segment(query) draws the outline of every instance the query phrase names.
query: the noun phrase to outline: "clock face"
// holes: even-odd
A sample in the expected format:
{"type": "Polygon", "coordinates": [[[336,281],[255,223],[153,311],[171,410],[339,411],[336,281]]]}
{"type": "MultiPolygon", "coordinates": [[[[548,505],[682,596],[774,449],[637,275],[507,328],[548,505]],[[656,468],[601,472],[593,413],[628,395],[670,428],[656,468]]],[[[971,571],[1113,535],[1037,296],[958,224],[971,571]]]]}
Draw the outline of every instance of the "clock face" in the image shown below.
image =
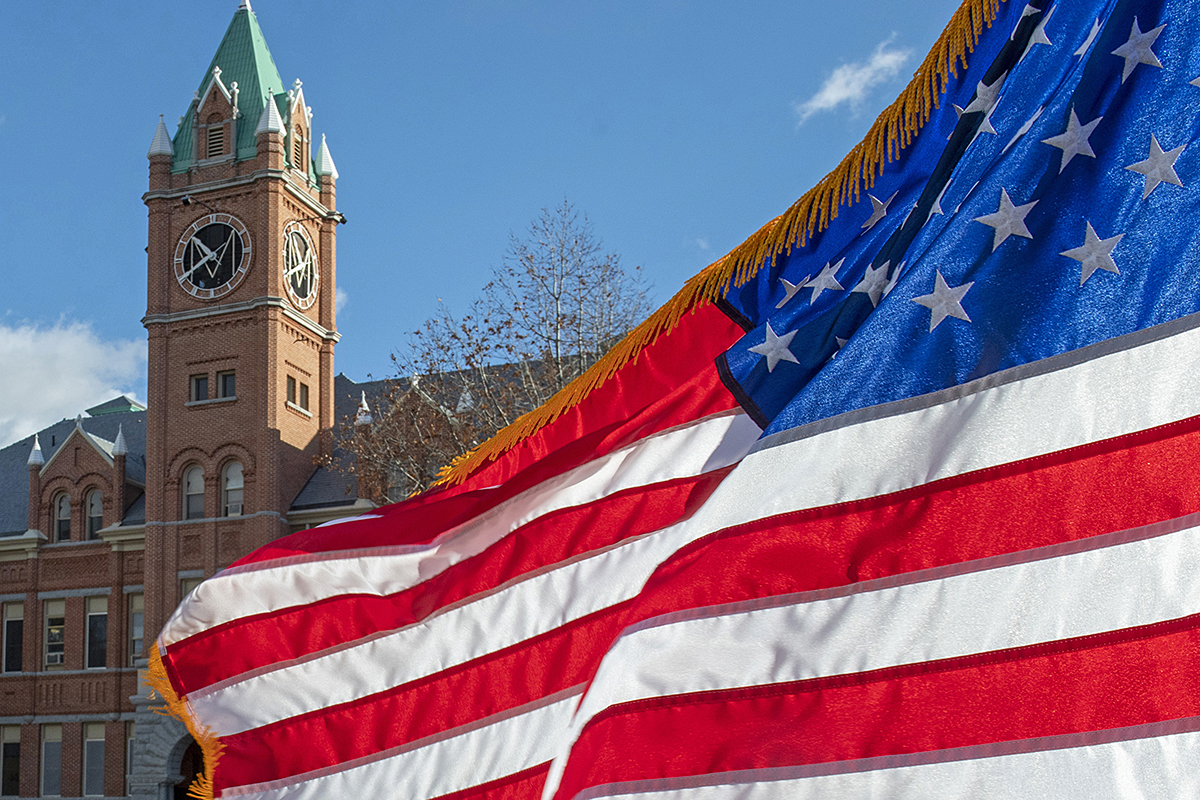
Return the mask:
{"type": "Polygon", "coordinates": [[[298,222],[292,222],[285,228],[284,239],[283,276],[285,288],[292,303],[302,310],[310,308],[317,298],[319,273],[316,251],[306,229],[298,222]]]}
{"type": "Polygon", "coordinates": [[[175,275],[181,287],[191,295],[204,300],[216,299],[229,293],[240,283],[249,268],[251,252],[250,238],[244,224],[229,214],[214,213],[196,220],[184,233],[177,246],[174,259],[175,275]]]}

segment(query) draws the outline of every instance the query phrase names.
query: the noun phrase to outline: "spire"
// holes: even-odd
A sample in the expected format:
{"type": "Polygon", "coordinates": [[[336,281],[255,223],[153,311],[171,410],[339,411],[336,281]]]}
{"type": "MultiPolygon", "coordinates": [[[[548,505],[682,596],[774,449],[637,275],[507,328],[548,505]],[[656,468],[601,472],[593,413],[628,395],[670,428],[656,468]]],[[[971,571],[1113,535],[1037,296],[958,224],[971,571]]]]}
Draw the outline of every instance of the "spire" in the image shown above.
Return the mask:
{"type": "Polygon", "coordinates": [[[355,421],[355,426],[364,426],[372,424],[373,420],[364,391],[363,391],[360,405],[356,414],[355,421]]]}
{"type": "Polygon", "coordinates": [[[268,89],[268,99],[265,104],[262,114],[259,119],[255,132],[256,136],[265,132],[276,133],[282,133],[284,129],[282,118],[278,111],[277,105],[268,89]]]}
{"type": "MultiPolygon", "coordinates": [[[[233,144],[235,158],[239,160],[254,157],[257,153],[254,123],[259,120],[270,97],[270,89],[284,86],[250,3],[245,1],[235,13],[211,62],[203,74],[196,99],[200,99],[213,77],[214,68],[220,67],[220,79],[227,87],[237,82],[239,119],[236,140],[233,144]]],[[[174,150],[173,170],[182,171],[190,167],[195,147],[194,136],[194,123],[197,105],[194,101],[189,107],[173,140],[174,150]]]]}
{"type": "Polygon", "coordinates": [[[160,120],[158,124],[147,155],[148,159],[159,155],[174,156],[174,151],[169,133],[163,120],[163,115],[160,115],[160,120]]]}
{"type": "Polygon", "coordinates": [[[326,143],[325,136],[323,133],[320,149],[315,160],[315,166],[316,174],[320,176],[330,176],[336,181],[339,175],[326,143]]]}
{"type": "Polygon", "coordinates": [[[251,5],[249,0],[241,0],[238,10],[252,11],[251,5]]]}
{"type": "Polygon", "coordinates": [[[127,455],[127,446],[125,438],[123,434],[123,425],[119,425],[118,432],[112,448],[112,454],[114,457],[127,455]]]}
{"type": "Polygon", "coordinates": [[[34,442],[27,463],[29,467],[39,466],[37,467],[43,466],[45,462],[44,459],[37,434],[35,434],[34,442]]]}

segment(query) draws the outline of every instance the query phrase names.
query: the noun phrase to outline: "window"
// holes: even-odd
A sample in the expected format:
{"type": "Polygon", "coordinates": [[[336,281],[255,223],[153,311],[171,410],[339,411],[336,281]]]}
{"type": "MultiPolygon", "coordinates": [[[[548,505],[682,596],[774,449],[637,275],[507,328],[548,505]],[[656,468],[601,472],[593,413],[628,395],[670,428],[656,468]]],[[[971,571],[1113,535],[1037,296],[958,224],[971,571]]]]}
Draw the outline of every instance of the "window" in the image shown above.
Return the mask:
{"type": "Polygon", "coordinates": [[[189,578],[181,579],[180,583],[181,593],[181,602],[187,598],[200,584],[204,579],[200,577],[193,578],[189,578]]]}
{"type": "Polygon", "coordinates": [[[105,724],[101,723],[87,723],[83,724],[84,736],[83,761],[83,796],[104,796],[105,724]]]}
{"type": "Polygon", "coordinates": [[[299,400],[298,404],[302,409],[307,410],[309,409],[309,388],[307,384],[301,383],[299,387],[299,400]]]}
{"type": "Polygon", "coordinates": [[[218,397],[223,398],[232,398],[236,396],[235,371],[217,372],[217,381],[218,397]]]}
{"type": "Polygon", "coordinates": [[[286,401],[295,405],[297,398],[297,383],[295,377],[288,376],[286,380],[286,401]]]}
{"type": "Polygon", "coordinates": [[[4,626],[3,637],[3,672],[22,672],[23,607],[23,603],[17,602],[3,603],[3,622],[4,626]]]}
{"type": "Polygon", "coordinates": [[[43,724],[41,730],[42,736],[41,783],[41,793],[46,796],[61,796],[62,748],[62,728],[60,724],[43,724]]]}
{"type": "Polygon", "coordinates": [[[183,519],[200,519],[204,517],[204,480],[202,467],[195,465],[186,470],[183,485],[183,519]]]}
{"type": "Polygon", "coordinates": [[[144,630],[144,595],[140,593],[132,593],[128,595],[129,630],[129,665],[134,666],[142,651],[144,630]]]}
{"type": "Polygon", "coordinates": [[[107,597],[103,596],[87,597],[87,615],[86,668],[91,669],[105,668],[106,664],[107,644],[107,597]]]}
{"type": "Polygon", "coordinates": [[[55,542],[69,541],[70,537],[70,503],[69,496],[65,493],[60,493],[56,498],[53,505],[55,513],[55,542]]]}
{"type": "Polygon", "coordinates": [[[234,461],[226,465],[223,471],[222,492],[223,517],[241,516],[243,505],[243,469],[241,463],[234,461]]]}
{"type": "Polygon", "coordinates": [[[65,601],[61,599],[45,600],[44,609],[45,630],[44,659],[44,665],[48,668],[62,669],[65,646],[65,601]]]}
{"type": "Polygon", "coordinates": [[[86,538],[90,540],[98,539],[98,533],[102,526],[102,492],[98,488],[88,493],[86,501],[86,511],[87,515],[86,528],[86,538]]]}
{"type": "Polygon", "coordinates": [[[20,727],[16,725],[5,725],[0,727],[0,794],[11,796],[18,796],[20,789],[20,727]]]}
{"type": "Polygon", "coordinates": [[[194,375],[190,376],[190,390],[189,399],[193,402],[208,400],[208,377],[206,373],[202,375],[194,375]]]}
{"type": "Polygon", "coordinates": [[[298,126],[293,133],[293,167],[298,170],[305,170],[303,159],[303,132],[298,126]]]}

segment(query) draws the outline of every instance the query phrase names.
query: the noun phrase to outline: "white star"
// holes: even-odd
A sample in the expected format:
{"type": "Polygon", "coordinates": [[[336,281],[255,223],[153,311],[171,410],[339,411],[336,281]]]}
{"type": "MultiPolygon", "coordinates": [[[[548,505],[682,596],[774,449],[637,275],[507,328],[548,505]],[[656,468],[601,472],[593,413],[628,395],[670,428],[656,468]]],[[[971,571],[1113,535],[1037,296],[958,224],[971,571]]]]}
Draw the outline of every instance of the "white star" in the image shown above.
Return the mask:
{"type": "Polygon", "coordinates": [[[764,343],[748,348],[749,352],[766,356],[768,372],[772,372],[781,360],[799,364],[798,360],[789,348],[790,342],[795,335],[797,331],[790,331],[782,336],[777,336],[768,322],[766,326],[766,335],[764,343]]]}
{"type": "Polygon", "coordinates": [[[1145,183],[1143,201],[1161,183],[1168,183],[1178,186],[1184,186],[1175,171],[1173,165],[1185,146],[1182,145],[1169,151],[1164,152],[1153,134],[1147,159],[1128,166],[1125,168],[1145,175],[1145,183]]]}
{"type": "Polygon", "coordinates": [[[1195,86],[1200,87],[1200,77],[1198,77],[1189,82],[1189,84],[1195,86]]]}
{"type": "Polygon", "coordinates": [[[1081,125],[1075,112],[1072,107],[1066,131],[1061,134],[1042,140],[1043,142],[1063,150],[1059,173],[1063,171],[1072,158],[1077,155],[1082,155],[1094,158],[1097,157],[1090,145],[1088,139],[1103,118],[1099,117],[1085,125],[1081,125]]]}
{"type": "Polygon", "coordinates": [[[835,335],[836,348],[830,357],[832,359],[836,357],[849,341],[850,340],[835,335]]]}
{"type": "Polygon", "coordinates": [[[804,286],[804,282],[797,284],[793,284],[784,277],[779,280],[785,289],[785,296],[775,305],[776,309],[780,309],[793,298],[796,293],[804,286]]]}
{"type": "Polygon", "coordinates": [[[1084,57],[1095,40],[1101,28],[1100,19],[1097,18],[1088,36],[1081,46],[1074,54],[1076,56],[1084,57]]]}
{"type": "Polygon", "coordinates": [[[906,261],[902,261],[900,265],[897,267],[884,290],[883,295],[885,298],[894,289],[906,264],[906,261]]]}
{"type": "Polygon", "coordinates": [[[869,218],[860,226],[864,229],[870,229],[887,214],[888,207],[895,197],[897,193],[893,193],[887,200],[882,202],[872,195],[868,193],[868,197],[872,203],[873,209],[869,218]]]}
{"type": "Polygon", "coordinates": [[[1035,45],[1046,45],[1053,46],[1053,44],[1048,38],[1045,32],[1045,28],[1047,23],[1055,11],[1056,5],[1045,14],[1033,32],[1024,52],[1019,60],[1023,60],[1029,53],[1035,45]]]}
{"type": "Polygon", "coordinates": [[[1006,152],[1022,137],[1028,132],[1044,111],[1046,107],[1042,106],[1035,112],[1033,116],[1022,125],[1002,151],[1002,154],[1006,152]]]}
{"type": "Polygon", "coordinates": [[[835,264],[827,264],[819,275],[812,278],[804,284],[804,288],[812,289],[812,295],[810,299],[810,304],[814,303],[824,290],[844,290],[834,276],[845,261],[844,257],[835,264]]]}
{"type": "Polygon", "coordinates": [[[1003,73],[991,85],[985,85],[981,80],[977,85],[976,96],[962,113],[969,113],[981,111],[989,112],[995,107],[1000,90],[1007,73],[1003,73]]]}
{"type": "Polygon", "coordinates": [[[872,303],[873,307],[877,306],[888,283],[888,271],[891,261],[886,261],[878,267],[868,267],[863,278],[851,292],[867,294],[872,303]]]}
{"type": "Polygon", "coordinates": [[[944,211],[942,208],[941,203],[949,187],[950,182],[948,179],[932,205],[930,211],[930,217],[935,214],[944,215],[944,211]]]}
{"type": "Polygon", "coordinates": [[[1006,191],[1002,188],[998,211],[985,215],[974,220],[994,228],[993,252],[1010,236],[1018,236],[1031,239],[1033,238],[1024,221],[1029,212],[1037,201],[1019,206],[1013,204],[1006,191]]]}
{"type": "Polygon", "coordinates": [[[1161,63],[1151,49],[1156,39],[1164,28],[1165,24],[1145,32],[1141,32],[1135,15],[1129,40],[1111,53],[1121,57],[1125,60],[1122,77],[1122,84],[1140,63],[1161,68],[1161,63]]]}
{"type": "Polygon", "coordinates": [[[911,300],[931,310],[930,333],[948,316],[972,322],[960,303],[975,282],[969,282],[957,287],[949,287],[939,270],[936,274],[934,291],[930,294],[916,297],[911,300]]]}
{"type": "Polygon", "coordinates": [[[1113,273],[1120,274],[1117,266],[1111,255],[1112,250],[1116,247],[1124,235],[1123,233],[1108,239],[1100,239],[1089,221],[1086,221],[1085,242],[1082,246],[1060,253],[1062,255],[1081,262],[1081,272],[1080,285],[1083,285],[1096,269],[1102,269],[1113,273]]]}

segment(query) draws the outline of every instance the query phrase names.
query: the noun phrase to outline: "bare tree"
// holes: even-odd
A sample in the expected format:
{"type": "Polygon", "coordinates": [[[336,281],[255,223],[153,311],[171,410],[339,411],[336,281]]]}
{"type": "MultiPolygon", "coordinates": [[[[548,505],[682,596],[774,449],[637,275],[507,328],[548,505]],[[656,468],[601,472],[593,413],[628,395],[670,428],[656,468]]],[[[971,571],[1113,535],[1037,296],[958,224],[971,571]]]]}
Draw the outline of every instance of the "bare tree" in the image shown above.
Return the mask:
{"type": "Polygon", "coordinates": [[[367,417],[345,421],[340,432],[341,445],[356,456],[351,468],[359,477],[359,494],[379,502],[393,502],[430,485],[443,465],[473,448],[577,378],[648,314],[650,306],[640,267],[627,273],[616,253],[605,251],[586,217],[565,200],[553,209],[543,209],[522,238],[512,234],[501,266],[461,318],[443,306],[409,337],[407,347],[393,355],[394,376],[387,381],[385,392],[367,417]]]}

